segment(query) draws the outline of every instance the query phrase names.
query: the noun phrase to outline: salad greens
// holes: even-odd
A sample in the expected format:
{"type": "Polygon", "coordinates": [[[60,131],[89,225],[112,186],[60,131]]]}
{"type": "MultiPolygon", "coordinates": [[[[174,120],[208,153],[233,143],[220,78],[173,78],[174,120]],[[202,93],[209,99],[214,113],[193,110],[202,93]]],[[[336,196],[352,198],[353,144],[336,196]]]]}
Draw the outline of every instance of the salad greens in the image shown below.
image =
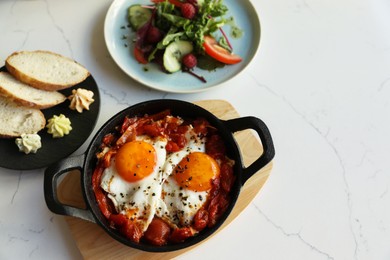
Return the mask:
{"type": "Polygon", "coordinates": [[[203,51],[203,47],[204,35],[209,35],[215,32],[228,22],[223,17],[228,10],[221,0],[216,1],[214,0],[205,0],[198,8],[198,14],[195,19],[190,20],[182,17],[174,6],[168,2],[164,2],[157,5],[156,25],[161,28],[167,28],[169,29],[166,35],[164,43],[165,44],[179,37],[185,40],[188,40],[194,43],[194,47],[196,51],[201,52],[203,51]]]}
{"type": "Polygon", "coordinates": [[[233,28],[231,22],[233,18],[224,18],[228,11],[227,7],[222,0],[152,0],[152,5],[143,5],[135,4],[129,7],[129,21],[136,34],[134,54],[138,61],[145,64],[149,62],[155,61],[159,62],[161,54],[164,56],[164,68],[169,72],[175,72],[165,66],[165,61],[171,59],[175,59],[180,63],[184,55],[179,52],[183,49],[180,44],[192,44],[192,48],[191,52],[197,57],[208,55],[215,59],[216,63],[221,62],[223,64],[217,64],[214,68],[220,67],[226,64],[235,64],[242,60],[236,55],[232,54],[232,47],[222,27],[227,24],[237,31],[237,27],[233,28]],[[218,31],[221,31],[222,37],[214,42],[212,35],[218,31]],[[169,57],[165,54],[166,50],[171,43],[175,43],[176,48],[171,47],[169,57]],[[229,61],[231,55],[235,60],[229,61]],[[149,18],[147,21],[145,17],[149,18]]]}

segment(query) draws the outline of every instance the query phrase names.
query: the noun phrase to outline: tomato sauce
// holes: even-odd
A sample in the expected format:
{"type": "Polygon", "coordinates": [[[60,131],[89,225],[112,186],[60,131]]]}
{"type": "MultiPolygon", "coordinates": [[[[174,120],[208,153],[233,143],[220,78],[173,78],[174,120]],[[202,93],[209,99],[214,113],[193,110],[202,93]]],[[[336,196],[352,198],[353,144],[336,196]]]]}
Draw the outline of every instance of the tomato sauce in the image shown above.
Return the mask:
{"type": "Polygon", "coordinates": [[[146,115],[142,117],[125,117],[122,124],[115,129],[115,131],[104,136],[101,143],[99,153],[97,153],[98,162],[92,177],[92,186],[98,206],[106,219],[110,222],[110,226],[120,231],[125,237],[134,242],[143,242],[158,246],[164,245],[168,243],[180,243],[193,236],[205,228],[214,226],[226,210],[230,202],[229,194],[233,185],[235,180],[235,176],[233,172],[233,166],[234,162],[226,156],[226,149],[223,141],[215,128],[211,126],[207,120],[200,118],[189,122],[177,117],[171,116],[170,110],[165,110],[161,112],[153,115],[146,115]],[[178,227],[174,229],[168,225],[165,221],[155,216],[148,228],[144,233],[135,225],[131,219],[124,215],[117,213],[106,193],[100,186],[102,175],[105,169],[110,165],[111,159],[122,145],[133,140],[139,135],[147,135],[151,137],[164,136],[169,140],[166,146],[167,153],[175,152],[185,147],[187,141],[184,135],[191,124],[197,134],[201,134],[207,138],[206,145],[206,153],[218,161],[220,168],[220,175],[212,180],[212,188],[205,204],[199,209],[195,215],[191,226],[178,227]]]}

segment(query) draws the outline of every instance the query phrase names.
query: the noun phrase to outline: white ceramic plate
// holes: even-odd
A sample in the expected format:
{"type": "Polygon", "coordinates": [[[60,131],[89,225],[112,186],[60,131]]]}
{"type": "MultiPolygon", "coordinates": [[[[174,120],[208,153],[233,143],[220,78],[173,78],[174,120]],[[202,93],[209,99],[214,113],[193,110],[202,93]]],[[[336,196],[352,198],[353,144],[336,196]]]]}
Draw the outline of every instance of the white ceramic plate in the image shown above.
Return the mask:
{"type": "MultiPolygon", "coordinates": [[[[171,74],[167,74],[161,71],[157,64],[152,64],[143,65],[138,63],[133,56],[133,45],[132,40],[136,34],[128,27],[129,23],[127,19],[128,7],[134,4],[150,4],[151,0],[115,0],[111,5],[106,15],[104,27],[104,35],[107,47],[112,57],[117,64],[124,72],[137,81],[151,88],[167,92],[180,93],[191,93],[203,91],[219,86],[226,81],[231,79],[244,70],[257,54],[260,41],[260,24],[258,16],[255,9],[249,0],[224,0],[224,4],[228,7],[229,11],[225,18],[233,16],[238,27],[242,29],[244,32],[243,37],[236,39],[228,37],[233,47],[234,52],[242,57],[243,61],[235,65],[229,65],[215,71],[207,71],[196,68],[194,72],[202,76],[206,79],[207,83],[203,83],[198,79],[186,73],[178,72],[171,74]]],[[[229,35],[230,29],[226,26],[225,34],[229,35]]]]}

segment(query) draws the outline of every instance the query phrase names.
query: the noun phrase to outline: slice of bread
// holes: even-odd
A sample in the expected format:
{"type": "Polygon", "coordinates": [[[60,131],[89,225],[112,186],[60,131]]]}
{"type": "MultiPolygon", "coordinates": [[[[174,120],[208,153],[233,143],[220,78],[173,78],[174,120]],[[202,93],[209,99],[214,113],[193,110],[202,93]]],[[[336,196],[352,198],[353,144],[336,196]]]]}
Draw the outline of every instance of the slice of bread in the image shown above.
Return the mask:
{"type": "Polygon", "coordinates": [[[65,101],[67,97],[61,93],[57,91],[47,91],[39,89],[34,88],[17,80],[10,74],[6,72],[0,72],[0,95],[12,100],[16,103],[21,105],[33,108],[42,109],[52,107],[65,101]]]}
{"type": "Polygon", "coordinates": [[[43,114],[39,109],[29,108],[22,106],[18,105],[6,98],[0,96],[0,137],[7,138],[12,138],[21,136],[22,133],[31,134],[36,133],[45,127],[46,122],[45,118],[43,114]]]}
{"type": "Polygon", "coordinates": [[[75,61],[59,54],[47,51],[38,50],[36,51],[25,51],[15,52],[8,56],[5,62],[6,67],[10,74],[11,74],[17,79],[33,87],[44,90],[53,91],[68,88],[77,84],[85,80],[90,74],[88,70],[75,61]]]}

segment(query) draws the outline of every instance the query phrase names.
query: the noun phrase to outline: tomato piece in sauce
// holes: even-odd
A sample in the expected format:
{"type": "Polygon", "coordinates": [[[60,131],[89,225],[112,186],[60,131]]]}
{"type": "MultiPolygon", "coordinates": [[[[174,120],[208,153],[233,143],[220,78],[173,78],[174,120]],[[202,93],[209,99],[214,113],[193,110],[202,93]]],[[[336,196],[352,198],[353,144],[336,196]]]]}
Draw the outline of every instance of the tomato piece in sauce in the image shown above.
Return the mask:
{"type": "Polygon", "coordinates": [[[221,186],[223,190],[227,193],[229,193],[231,190],[235,181],[236,177],[233,172],[233,168],[227,163],[223,163],[221,166],[220,170],[221,178],[221,186]]]}
{"type": "Polygon", "coordinates": [[[194,235],[192,231],[189,227],[182,227],[184,228],[180,228],[174,229],[170,237],[170,241],[174,243],[179,243],[183,242],[190,237],[191,237],[194,235]]]}
{"type": "Polygon", "coordinates": [[[155,217],[150,224],[148,228],[144,234],[144,239],[148,242],[153,245],[161,246],[166,244],[168,241],[171,232],[170,228],[167,223],[159,218],[155,217]]]}
{"type": "Polygon", "coordinates": [[[94,171],[93,175],[92,176],[92,187],[95,194],[96,200],[100,210],[104,216],[108,219],[111,215],[111,211],[109,209],[108,199],[106,195],[104,194],[102,189],[100,189],[100,182],[104,169],[100,164],[94,171]]]}
{"type": "Polygon", "coordinates": [[[222,139],[219,135],[213,135],[208,138],[208,142],[206,144],[206,152],[212,157],[217,160],[218,159],[222,159],[225,157],[226,151],[225,145],[223,140],[222,139]]]}
{"type": "Polygon", "coordinates": [[[195,214],[194,219],[194,223],[193,225],[196,230],[200,231],[207,227],[209,220],[208,212],[206,209],[202,208],[195,214]]]}
{"type": "Polygon", "coordinates": [[[164,129],[160,127],[156,124],[145,124],[147,125],[143,125],[141,129],[138,131],[142,134],[147,135],[151,137],[153,137],[162,136],[164,132],[164,129]]]}
{"type": "Polygon", "coordinates": [[[109,218],[110,222],[115,226],[115,228],[119,229],[121,233],[131,240],[137,243],[141,241],[140,240],[142,236],[142,232],[139,228],[132,220],[128,219],[125,215],[121,214],[112,214],[109,218]]]}

